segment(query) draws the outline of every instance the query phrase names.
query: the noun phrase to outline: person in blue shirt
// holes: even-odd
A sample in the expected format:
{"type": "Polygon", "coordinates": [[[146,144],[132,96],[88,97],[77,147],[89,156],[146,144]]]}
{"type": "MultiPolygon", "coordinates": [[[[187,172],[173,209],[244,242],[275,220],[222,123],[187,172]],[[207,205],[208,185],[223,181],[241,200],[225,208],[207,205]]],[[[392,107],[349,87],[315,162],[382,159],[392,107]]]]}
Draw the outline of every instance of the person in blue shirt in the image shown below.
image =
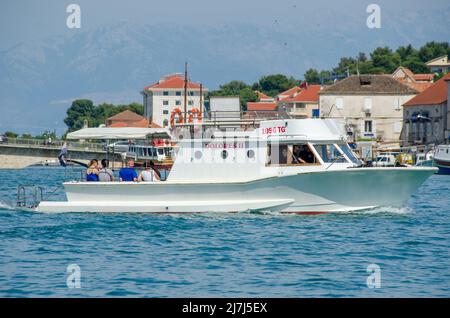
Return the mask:
{"type": "Polygon", "coordinates": [[[121,168],[119,172],[119,180],[122,181],[137,181],[138,176],[134,168],[134,161],[133,159],[129,159],[127,163],[127,167],[125,168],[121,168]]]}
{"type": "Polygon", "coordinates": [[[86,181],[99,181],[98,172],[99,174],[98,165],[98,160],[96,159],[92,159],[89,163],[88,168],[86,171],[86,181]]]}

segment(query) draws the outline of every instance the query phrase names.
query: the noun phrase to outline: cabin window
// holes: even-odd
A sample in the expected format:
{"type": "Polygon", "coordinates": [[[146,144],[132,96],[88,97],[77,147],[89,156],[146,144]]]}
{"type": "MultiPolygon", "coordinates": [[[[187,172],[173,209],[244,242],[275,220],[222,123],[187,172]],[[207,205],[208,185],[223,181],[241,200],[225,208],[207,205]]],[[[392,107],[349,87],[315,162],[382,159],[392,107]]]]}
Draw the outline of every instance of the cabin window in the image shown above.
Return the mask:
{"type": "Polygon", "coordinates": [[[202,152],[198,150],[197,150],[194,155],[197,160],[201,159],[202,157],[202,152]]]}
{"type": "Polygon", "coordinates": [[[347,162],[345,158],[340,152],[336,146],[332,144],[325,144],[321,145],[314,145],[314,147],[325,163],[343,163],[347,162]]]}
{"type": "Polygon", "coordinates": [[[145,157],[148,156],[148,148],[144,148],[144,155],[145,157]]]}
{"type": "Polygon", "coordinates": [[[221,153],[222,160],[223,158],[224,160],[228,157],[228,153],[227,150],[223,150],[221,153]]]}
{"type": "Polygon", "coordinates": [[[249,159],[253,159],[255,156],[255,154],[254,150],[251,149],[247,151],[247,156],[249,159]]]}
{"type": "Polygon", "coordinates": [[[152,156],[155,157],[157,156],[156,148],[152,148],[152,156]]]}
{"type": "Polygon", "coordinates": [[[294,144],[286,145],[270,144],[268,148],[268,165],[314,165],[319,164],[319,162],[308,144],[294,144]]]}

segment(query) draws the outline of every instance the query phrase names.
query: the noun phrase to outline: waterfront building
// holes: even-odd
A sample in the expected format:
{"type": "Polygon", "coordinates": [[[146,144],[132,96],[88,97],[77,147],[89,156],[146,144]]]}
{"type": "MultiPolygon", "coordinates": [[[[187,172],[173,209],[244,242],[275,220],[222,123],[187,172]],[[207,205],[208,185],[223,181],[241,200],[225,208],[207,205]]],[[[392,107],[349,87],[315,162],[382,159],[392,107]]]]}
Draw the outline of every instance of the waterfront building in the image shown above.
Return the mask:
{"type": "MultiPolygon", "coordinates": [[[[185,82],[182,74],[177,73],[177,74],[168,75],[163,77],[157,82],[146,87],[142,90],[144,110],[144,117],[151,122],[163,127],[169,126],[171,113],[174,109],[179,108],[184,112],[184,90],[185,82]]],[[[187,86],[187,103],[186,108],[188,112],[193,108],[201,108],[200,104],[208,90],[199,84],[189,80],[187,86]],[[202,89],[202,97],[200,93],[202,89]]]]}
{"type": "Polygon", "coordinates": [[[429,88],[416,96],[404,104],[403,118],[404,124],[404,129],[402,135],[403,146],[407,146],[421,144],[441,144],[449,141],[450,133],[450,104],[449,100],[450,88],[450,73],[449,73],[436,82],[429,88]]]}
{"type": "Polygon", "coordinates": [[[280,109],[282,109],[288,113],[291,118],[315,118],[319,117],[319,97],[318,93],[321,89],[321,85],[305,85],[304,88],[295,89],[298,87],[291,88],[291,93],[285,92],[279,95],[278,105],[280,109]],[[286,96],[282,98],[279,96],[286,96]]]}
{"type": "Polygon", "coordinates": [[[402,105],[416,95],[418,91],[404,84],[388,75],[355,75],[344,79],[330,86],[324,88],[318,92],[320,100],[320,116],[324,118],[330,118],[343,119],[345,123],[348,133],[353,137],[354,141],[377,141],[386,146],[390,144],[393,146],[398,146],[400,142],[400,135],[402,130],[403,116],[403,109],[402,105]]]}
{"type": "Polygon", "coordinates": [[[267,119],[277,117],[279,116],[278,105],[276,102],[263,102],[259,101],[261,102],[247,102],[247,110],[243,115],[242,119],[267,119]]]}
{"type": "Polygon", "coordinates": [[[268,102],[270,103],[275,101],[275,98],[269,96],[259,91],[255,91],[255,92],[257,95],[259,102],[268,102]]]}
{"type": "Polygon", "coordinates": [[[407,67],[400,66],[393,72],[392,77],[397,80],[420,92],[425,90],[432,85],[435,75],[434,73],[418,74],[413,73],[410,69],[406,68],[407,67]]]}
{"type": "Polygon", "coordinates": [[[129,110],[126,110],[122,112],[110,117],[106,119],[106,127],[140,127],[145,128],[149,127],[156,128],[161,127],[153,123],[150,123],[149,120],[142,116],[129,110]]]}
{"type": "Polygon", "coordinates": [[[449,56],[445,55],[431,60],[425,63],[428,68],[429,68],[431,72],[436,73],[446,73],[450,72],[450,62],[448,61],[448,57],[449,56]]]}

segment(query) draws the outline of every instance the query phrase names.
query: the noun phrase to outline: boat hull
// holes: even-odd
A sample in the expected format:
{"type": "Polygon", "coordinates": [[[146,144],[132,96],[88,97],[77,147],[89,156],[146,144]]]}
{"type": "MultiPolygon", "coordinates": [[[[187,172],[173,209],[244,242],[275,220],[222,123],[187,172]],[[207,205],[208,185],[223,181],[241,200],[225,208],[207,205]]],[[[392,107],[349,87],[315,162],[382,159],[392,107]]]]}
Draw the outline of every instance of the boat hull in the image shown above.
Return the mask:
{"type": "Polygon", "coordinates": [[[428,177],[436,172],[437,168],[419,167],[411,168],[358,168],[335,171],[324,171],[280,176],[245,182],[213,183],[176,183],[166,182],[142,183],[112,182],[106,183],[84,182],[72,182],[63,184],[65,185],[68,202],[41,202],[36,210],[43,212],[132,212],[165,213],[229,212],[261,211],[293,213],[344,212],[372,208],[378,206],[401,206],[428,177]]]}
{"type": "Polygon", "coordinates": [[[448,161],[441,160],[437,159],[434,160],[434,165],[439,169],[438,174],[443,174],[450,175],[450,162],[448,161]]]}

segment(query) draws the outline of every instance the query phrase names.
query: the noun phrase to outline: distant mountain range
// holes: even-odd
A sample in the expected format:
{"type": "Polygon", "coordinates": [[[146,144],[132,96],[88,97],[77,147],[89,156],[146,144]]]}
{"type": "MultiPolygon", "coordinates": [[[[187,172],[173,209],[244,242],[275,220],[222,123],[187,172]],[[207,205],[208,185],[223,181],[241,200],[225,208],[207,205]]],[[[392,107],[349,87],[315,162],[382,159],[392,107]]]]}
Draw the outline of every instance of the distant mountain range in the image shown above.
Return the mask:
{"type": "Polygon", "coordinates": [[[378,46],[388,46],[395,48],[400,45],[412,44],[417,47],[428,41],[449,41],[450,7],[443,11],[418,13],[421,17],[400,15],[383,22],[381,30],[370,30],[365,25],[366,16],[362,15],[360,21],[341,19],[332,12],[322,12],[318,20],[309,19],[301,28],[281,27],[275,19],[272,26],[238,25],[225,25],[218,27],[193,26],[189,27],[158,25],[136,25],[129,23],[120,23],[91,30],[75,30],[71,36],[59,36],[29,43],[22,43],[0,52],[0,132],[10,130],[21,132],[40,133],[46,129],[56,129],[58,133],[64,132],[66,128],[63,122],[66,110],[74,98],[89,98],[96,102],[128,103],[135,101],[141,102],[140,89],[157,80],[163,75],[176,72],[183,72],[184,62],[188,60],[191,79],[201,82],[210,89],[215,89],[221,84],[237,78],[253,84],[261,75],[279,73],[301,78],[306,70],[311,67],[322,69],[333,67],[344,56],[355,56],[359,51],[367,52],[378,46]],[[326,21],[336,26],[331,30],[320,22],[326,21]],[[410,21],[422,21],[419,25],[410,21]]]}

